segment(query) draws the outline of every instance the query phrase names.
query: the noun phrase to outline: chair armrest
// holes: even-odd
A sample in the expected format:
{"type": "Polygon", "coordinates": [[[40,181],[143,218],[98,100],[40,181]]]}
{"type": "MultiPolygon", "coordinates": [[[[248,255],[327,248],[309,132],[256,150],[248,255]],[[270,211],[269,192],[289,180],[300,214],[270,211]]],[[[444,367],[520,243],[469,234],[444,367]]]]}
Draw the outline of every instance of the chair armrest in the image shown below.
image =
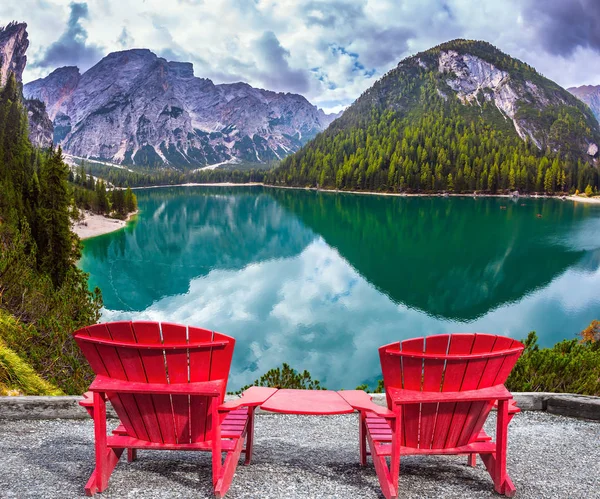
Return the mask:
{"type": "Polygon", "coordinates": [[[504,400],[512,399],[512,395],[504,385],[498,385],[493,387],[467,391],[457,392],[424,392],[413,390],[406,390],[393,387],[389,387],[387,392],[394,404],[438,403],[449,402],[460,402],[504,400]]]}
{"type": "Polygon", "coordinates": [[[98,375],[92,383],[90,387],[90,392],[109,392],[139,394],[160,394],[183,395],[200,395],[214,397],[220,396],[224,387],[224,380],[218,380],[202,382],[169,384],[134,382],[109,378],[105,376],[98,375]]]}
{"type": "MultiPolygon", "coordinates": [[[[508,412],[509,416],[513,416],[513,415],[518,413],[522,411],[521,410],[517,405],[517,401],[513,399],[509,399],[508,402],[508,412]]],[[[496,409],[496,411],[498,407],[498,403],[497,400],[494,404],[494,409],[496,409]]]]}
{"type": "Polygon", "coordinates": [[[80,406],[85,407],[83,408],[93,407],[94,403],[93,402],[93,393],[90,391],[86,392],[82,395],[83,399],[78,402],[80,406]]]}
{"type": "Polygon", "coordinates": [[[372,412],[380,416],[387,418],[396,418],[395,414],[386,407],[380,406],[374,403],[371,396],[362,390],[343,390],[337,392],[346,402],[356,410],[372,412]]]}
{"type": "Polygon", "coordinates": [[[224,403],[219,406],[219,411],[230,411],[242,407],[253,407],[262,405],[279,389],[275,388],[253,386],[244,391],[239,399],[229,401],[224,403]]]}

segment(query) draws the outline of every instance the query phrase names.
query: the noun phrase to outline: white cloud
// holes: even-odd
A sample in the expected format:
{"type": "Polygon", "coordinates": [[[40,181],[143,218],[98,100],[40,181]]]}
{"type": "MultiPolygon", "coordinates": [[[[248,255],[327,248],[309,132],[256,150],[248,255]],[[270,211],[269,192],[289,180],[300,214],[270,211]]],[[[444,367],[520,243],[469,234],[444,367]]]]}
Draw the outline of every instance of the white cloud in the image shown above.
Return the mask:
{"type": "MultiPolygon", "coordinates": [[[[566,37],[562,48],[551,33],[567,29],[556,16],[542,16],[545,3],[532,0],[523,1],[483,2],[476,0],[315,0],[219,0],[211,1],[181,0],[169,2],[166,10],[164,0],[97,0],[87,2],[88,17],[80,20],[81,28],[87,33],[86,48],[100,47],[106,53],[128,47],[148,48],[165,57],[194,63],[196,75],[210,78],[217,82],[246,81],[255,86],[282,91],[299,91],[315,104],[333,110],[349,104],[403,57],[456,37],[484,39],[539,69],[543,74],[565,86],[600,82],[600,66],[589,63],[598,57],[596,36],[593,29],[579,29],[576,36],[566,37]]],[[[69,0],[24,0],[0,3],[0,19],[26,21],[29,25],[31,47],[28,55],[31,62],[40,61],[46,50],[65,33],[71,10],[69,0]]],[[[50,69],[30,64],[25,73],[26,81],[45,75],[50,69]]],[[[592,0],[575,0],[593,16],[596,9],[592,0]]],[[[91,63],[84,57],[80,62],[84,70],[91,63]]],[[[561,11],[554,0],[552,13],[561,11]]],[[[88,55],[94,51],[79,50],[88,55]]]]}

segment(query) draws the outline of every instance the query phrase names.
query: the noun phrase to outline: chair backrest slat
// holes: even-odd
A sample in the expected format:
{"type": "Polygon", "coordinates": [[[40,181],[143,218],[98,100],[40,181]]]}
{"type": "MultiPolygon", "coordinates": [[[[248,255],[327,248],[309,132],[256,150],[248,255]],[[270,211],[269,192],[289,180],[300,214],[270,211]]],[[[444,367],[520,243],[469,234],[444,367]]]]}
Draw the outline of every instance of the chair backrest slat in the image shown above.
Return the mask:
{"type": "MultiPolygon", "coordinates": [[[[169,395],[152,395],[152,400],[156,412],[156,416],[160,429],[161,437],[163,442],[172,444],[177,443],[176,439],[171,398],[169,395]]],[[[168,383],[164,352],[158,349],[142,349],[139,352],[145,371],[148,383],[155,383],[164,384],[168,383]]],[[[159,323],[146,321],[137,321],[132,324],[136,340],[148,344],[160,345],[162,343],[160,327],[159,323]]]]}
{"type": "MultiPolygon", "coordinates": [[[[466,366],[464,378],[459,391],[474,390],[479,388],[481,379],[485,374],[489,360],[479,355],[492,352],[495,344],[497,340],[496,336],[484,334],[477,334],[473,343],[472,352],[477,357],[466,361],[466,366]]],[[[463,429],[473,418],[473,404],[469,402],[464,402],[455,404],[453,417],[449,426],[447,438],[444,447],[456,447],[458,441],[463,429]]],[[[480,405],[486,404],[479,402],[475,403],[477,415],[480,413],[480,405]]],[[[498,359],[502,360],[502,357],[493,357],[493,359],[498,359]]]]}
{"type": "MultiPolygon", "coordinates": [[[[191,397],[190,404],[190,410],[204,416],[192,420],[191,429],[191,438],[192,442],[209,440],[213,422],[211,416],[208,397],[191,397]]],[[[190,382],[206,381],[210,380],[213,350],[210,349],[206,350],[196,350],[190,351],[190,382]]],[[[213,340],[213,332],[205,329],[194,327],[188,327],[189,342],[207,341],[208,342],[213,340]]]]}
{"type": "MultiPolygon", "coordinates": [[[[139,410],[132,395],[126,394],[114,395],[109,395],[109,399],[117,412],[121,411],[124,417],[122,421],[124,425],[136,438],[145,439],[149,439],[139,410]]],[[[115,379],[124,380],[128,379],[117,348],[106,345],[97,344],[96,348],[106,368],[108,376],[115,379]]],[[[91,337],[108,340],[113,339],[107,324],[97,324],[87,328],[91,337]]]]}
{"type": "MultiPolygon", "coordinates": [[[[177,443],[190,443],[189,412],[189,400],[188,396],[180,395],[172,396],[173,414],[177,443]]],[[[176,350],[165,351],[167,370],[168,384],[189,382],[189,368],[187,355],[186,351],[176,350]]],[[[168,323],[162,323],[161,328],[164,343],[187,343],[187,328],[183,325],[168,323]]]]}
{"type": "MultiPolygon", "coordinates": [[[[74,336],[95,373],[126,381],[165,384],[223,380],[225,386],[229,373],[235,340],[227,336],[204,329],[173,324],[142,321],[134,322],[121,321],[94,325],[75,332],[74,336]]],[[[108,396],[129,435],[144,440],[160,443],[194,443],[210,440],[211,418],[209,407],[210,396],[122,394],[109,393],[108,396]]],[[[217,402],[223,402],[225,392],[224,387],[217,402]]]]}
{"type": "MultiPolygon", "coordinates": [[[[488,388],[505,382],[524,347],[520,342],[506,337],[484,334],[451,334],[412,339],[384,346],[379,349],[381,363],[386,391],[391,387],[427,392],[455,392],[488,388]]],[[[468,445],[476,438],[493,406],[493,402],[442,402],[438,403],[408,404],[403,406],[403,437],[402,444],[409,447],[439,449],[468,445]]],[[[392,407],[388,396],[388,407],[392,407]]]]}
{"type": "MultiPolygon", "coordinates": [[[[162,442],[162,438],[151,395],[136,394],[131,396],[140,414],[144,427],[144,432],[141,436],[146,435],[149,440],[157,442],[162,442]]],[[[120,359],[128,381],[145,383],[148,381],[145,370],[139,351],[131,348],[123,348],[115,347],[120,359]]],[[[135,337],[132,326],[130,322],[121,321],[107,324],[107,327],[113,340],[120,342],[135,342],[135,337]]],[[[109,395],[109,399],[113,396],[109,395]]]]}
{"type": "MultiPolygon", "coordinates": [[[[456,404],[452,403],[442,403],[438,405],[438,414],[436,420],[436,426],[432,442],[430,448],[436,449],[444,447],[453,417],[456,404]]],[[[467,365],[465,361],[455,357],[446,361],[441,392],[449,392],[460,391],[462,385],[464,380],[467,365]]],[[[472,351],[474,340],[474,336],[470,335],[451,335],[449,342],[448,353],[452,355],[463,355],[468,354],[472,351]]]]}
{"type": "MultiPolygon", "coordinates": [[[[435,430],[438,410],[438,403],[431,403],[429,404],[421,404],[421,421],[419,431],[419,444],[421,448],[431,448],[433,438],[435,430]]],[[[445,365],[445,360],[434,358],[424,358],[423,377],[423,391],[432,392],[440,391],[442,384],[445,365]]],[[[450,334],[430,336],[425,338],[425,354],[445,354],[449,346],[450,334]]]]}
{"type": "MultiPolygon", "coordinates": [[[[415,404],[404,406],[404,412],[402,422],[404,429],[403,435],[404,445],[411,447],[416,447],[418,443],[419,418],[420,406],[415,404]]],[[[423,361],[421,358],[409,357],[401,358],[404,389],[415,390],[421,390],[422,386],[422,377],[423,361]]],[[[401,347],[403,351],[416,352],[423,352],[424,346],[424,338],[417,338],[403,341],[401,347]]]]}

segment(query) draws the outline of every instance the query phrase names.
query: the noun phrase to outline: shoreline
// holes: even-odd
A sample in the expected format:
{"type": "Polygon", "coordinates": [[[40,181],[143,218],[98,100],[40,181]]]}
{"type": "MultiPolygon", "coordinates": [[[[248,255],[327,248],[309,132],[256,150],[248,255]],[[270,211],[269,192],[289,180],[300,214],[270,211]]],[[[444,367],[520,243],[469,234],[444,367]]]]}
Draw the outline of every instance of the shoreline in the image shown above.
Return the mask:
{"type": "MultiPolygon", "coordinates": [[[[135,187],[131,190],[170,187],[244,187],[259,186],[267,188],[312,191],[327,193],[342,194],[374,195],[379,196],[412,197],[447,197],[492,198],[503,198],[510,199],[514,197],[509,194],[495,194],[479,193],[475,196],[471,193],[447,193],[447,196],[442,193],[403,193],[347,190],[319,189],[312,187],[306,187],[286,186],[266,184],[259,182],[238,183],[228,182],[221,183],[197,183],[175,184],[151,186],[135,187]]],[[[590,198],[581,196],[569,195],[565,195],[564,200],[568,200],[575,202],[580,202],[590,204],[600,204],[600,196],[590,198]]],[[[562,200],[564,196],[554,196],[542,194],[524,194],[514,198],[541,199],[553,199],[562,200]]]]}
{"type": "MultiPolygon", "coordinates": [[[[501,198],[510,199],[514,197],[509,194],[495,194],[479,193],[475,195],[467,193],[405,193],[345,190],[323,189],[318,189],[314,187],[301,187],[266,184],[259,182],[238,183],[228,182],[221,183],[190,183],[135,187],[130,188],[133,190],[173,187],[249,187],[258,186],[275,189],[287,189],[309,191],[338,194],[350,194],[399,197],[447,197],[490,198],[501,198]]],[[[542,194],[524,194],[513,198],[518,199],[547,199],[566,200],[588,204],[600,204],[600,196],[590,198],[582,196],[569,195],[559,196],[554,196],[542,194]]]]}
{"type": "Polygon", "coordinates": [[[88,239],[113,232],[121,229],[127,226],[127,225],[139,211],[140,210],[130,213],[125,220],[114,219],[105,216],[92,213],[88,211],[84,211],[84,218],[82,221],[74,223],[72,227],[73,232],[82,240],[88,239]]]}
{"type": "Polygon", "coordinates": [[[571,195],[566,197],[567,200],[570,200],[574,202],[580,202],[586,204],[600,204],[600,196],[592,197],[591,198],[587,197],[571,195]]]}
{"type": "Polygon", "coordinates": [[[265,186],[265,184],[258,182],[240,183],[226,182],[221,183],[196,183],[174,184],[169,184],[150,186],[131,187],[131,190],[152,189],[156,188],[179,187],[215,187],[222,186],[220,187],[247,186],[265,186]]]}

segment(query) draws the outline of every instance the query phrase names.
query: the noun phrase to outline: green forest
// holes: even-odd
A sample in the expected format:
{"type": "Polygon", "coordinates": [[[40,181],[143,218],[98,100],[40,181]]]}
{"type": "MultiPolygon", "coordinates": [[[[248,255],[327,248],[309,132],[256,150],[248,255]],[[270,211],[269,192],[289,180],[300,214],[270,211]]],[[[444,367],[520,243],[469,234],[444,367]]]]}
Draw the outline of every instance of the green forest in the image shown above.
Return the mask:
{"type": "Polygon", "coordinates": [[[101,179],[96,180],[92,175],[87,173],[85,167],[85,163],[82,162],[76,172],[69,171],[69,181],[73,187],[73,195],[75,204],[78,209],[90,211],[96,214],[106,215],[121,219],[125,219],[129,213],[137,211],[137,198],[129,186],[125,189],[115,188],[108,190],[106,182],[101,179]]]}
{"type": "Polygon", "coordinates": [[[94,162],[88,162],[85,167],[88,174],[101,178],[112,185],[124,188],[129,187],[144,187],[164,185],[177,185],[189,183],[260,183],[264,181],[266,170],[250,168],[239,169],[222,167],[210,170],[200,170],[189,172],[184,172],[167,168],[159,170],[139,170],[133,171],[122,168],[118,168],[94,162]]]}
{"type": "Polygon", "coordinates": [[[89,293],[87,275],[75,266],[80,254],[80,241],[71,229],[72,218],[76,212],[72,189],[69,183],[69,167],[63,162],[61,149],[40,150],[33,147],[28,138],[27,113],[23,106],[21,88],[12,74],[4,88],[0,90],[0,227],[0,352],[0,393],[80,393],[90,382],[90,374],[87,365],[71,336],[71,332],[82,326],[98,321],[102,302],[99,290],[89,293]]]}
{"type": "Polygon", "coordinates": [[[367,91],[335,122],[298,152],[284,159],[279,167],[266,175],[266,182],[280,185],[319,187],[329,189],[401,192],[486,192],[492,194],[509,191],[549,193],[597,192],[599,184],[598,169],[584,153],[585,138],[598,138],[598,124],[587,107],[551,81],[540,76],[530,67],[502,53],[490,45],[482,42],[455,41],[404,61],[367,91]],[[452,74],[440,73],[435,65],[436,57],[442,48],[474,53],[509,71],[515,86],[527,87],[525,79],[535,81],[538,89],[550,103],[544,106],[522,99],[516,117],[536,138],[540,148],[531,140],[524,140],[517,134],[514,123],[502,114],[488,94],[481,89],[475,103],[463,104],[447,83],[452,74]],[[422,68],[427,61],[435,70],[422,68]]]}

